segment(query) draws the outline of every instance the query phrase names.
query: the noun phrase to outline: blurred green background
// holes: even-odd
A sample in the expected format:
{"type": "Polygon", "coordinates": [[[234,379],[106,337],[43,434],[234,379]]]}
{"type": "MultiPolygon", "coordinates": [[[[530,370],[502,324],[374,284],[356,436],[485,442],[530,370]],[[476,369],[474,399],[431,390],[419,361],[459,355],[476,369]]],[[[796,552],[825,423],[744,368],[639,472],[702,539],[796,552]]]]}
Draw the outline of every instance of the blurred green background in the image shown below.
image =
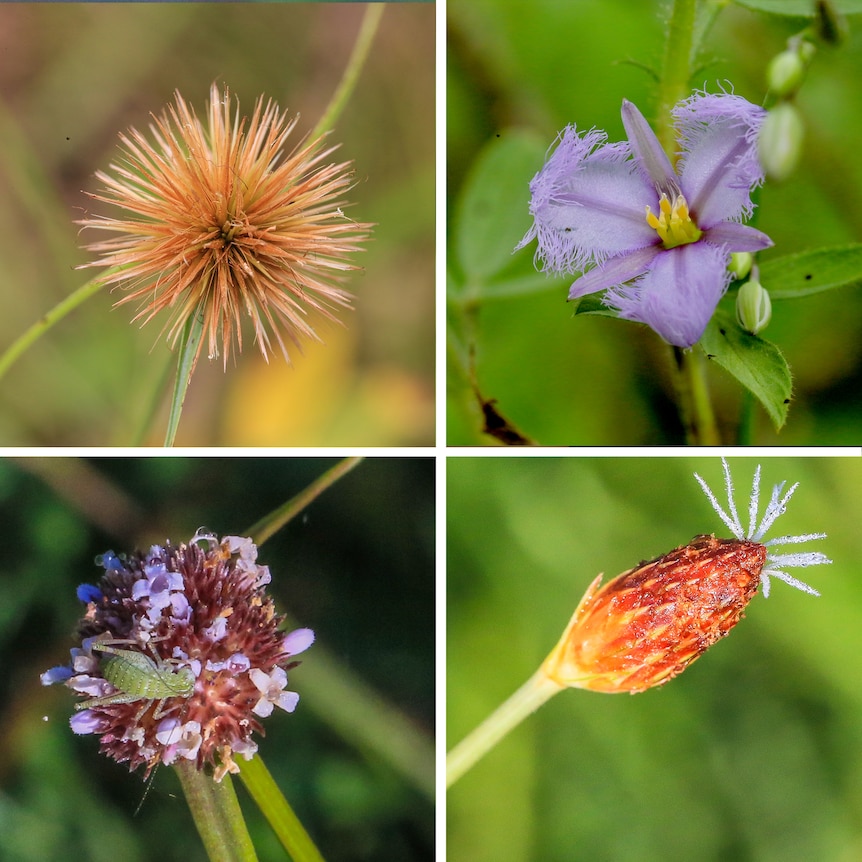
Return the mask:
{"type": "MultiPolygon", "coordinates": [[[[862,857],[862,586],[859,576],[860,458],[763,458],[762,507],[773,485],[785,479],[801,485],[769,537],[825,531],[827,538],[785,550],[820,549],[834,564],[790,571],[822,592],[816,599],[773,579],[770,598],[755,595],[738,627],[668,685],[634,696],[565,690],[530,717],[448,791],[448,858],[454,862],[692,862],[851,862],[862,857]]],[[[451,748],[528,678],[554,646],[586,588],[598,573],[610,577],[689,541],[696,533],[728,534],[693,478],[696,470],[722,498],[722,469],[718,458],[451,458],[447,466],[447,748],[451,748]]],[[[729,458],[744,524],[755,458],[729,458]]]]}
{"type": "MultiPolygon", "coordinates": [[[[79,583],[94,583],[100,573],[93,559],[104,550],[146,549],[152,542],[186,541],[202,524],[220,535],[240,533],[337,463],[335,459],[181,458],[87,459],[29,458],[0,460],[0,516],[7,552],[0,580],[0,801],[0,858],[5,862],[202,861],[206,858],[172,769],[162,766],[138,816],[132,817],[145,789],[140,775],[99,754],[97,736],[74,736],[68,725],[75,698],[64,686],[41,687],[39,673],[68,661],[74,627],[83,607],[74,595],[79,583]]],[[[267,737],[258,739],[261,756],[328,862],[434,859],[434,459],[381,459],[363,461],[260,548],[260,561],[270,566],[275,607],[316,632],[317,641],[290,675],[290,688],[301,693],[298,709],[290,715],[278,711],[264,722],[267,737]],[[361,734],[356,691],[370,688],[374,698],[372,733],[361,734]],[[329,655],[350,687],[337,696],[317,673],[329,655]],[[386,723],[387,708],[396,715],[396,727],[386,723]]],[[[235,784],[262,862],[286,857],[237,779],[235,784]]]]}
{"type": "MultiPolygon", "coordinates": [[[[653,79],[643,66],[660,69],[664,47],[664,12],[671,4],[658,0],[636,3],[621,0],[538,1],[528,4],[502,0],[452,0],[448,3],[447,138],[450,268],[453,264],[456,204],[481,149],[499,137],[520,135],[535,149],[535,159],[523,167],[523,207],[515,213],[500,213],[497,237],[507,278],[531,276],[535,243],[513,256],[508,255],[530,225],[528,182],[543,164],[543,155],[566,124],[606,130],[611,141],[624,139],[619,107],[624,97],[636,103],[650,119],[656,107],[653,79]]],[[[516,427],[543,445],[684,443],[669,378],[667,347],[647,327],[596,317],[575,318],[565,296],[573,278],[542,278],[535,293],[484,302],[478,314],[476,365],[479,388],[516,427]]],[[[776,246],[761,255],[763,261],[792,253],[862,241],[862,100],[862,33],[855,15],[845,45],[819,50],[796,102],[807,130],[803,158],[797,172],[782,184],[768,181],[762,190],[756,225],[773,238],[776,246]]],[[[795,395],[786,427],[777,434],[759,405],[753,442],[763,444],[858,443],[862,436],[859,395],[862,378],[862,293],[854,286],[796,300],[774,301],[772,322],[761,335],[781,348],[793,372],[795,395]]],[[[709,35],[691,86],[716,91],[720,81],[755,103],[763,102],[765,66],[806,23],[805,19],[770,16],[727,4],[709,35]]],[[[455,445],[488,444],[478,404],[460,360],[450,364],[448,441],[455,445]]],[[[718,367],[710,369],[710,384],[727,443],[732,441],[742,407],[739,385],[718,367]]],[[[454,331],[462,336],[456,313],[454,331]]]]}
{"type": "MultiPolygon", "coordinates": [[[[296,142],[313,128],[338,85],[363,17],[366,4],[310,3],[264,4],[220,3],[68,4],[0,4],[0,135],[4,141],[0,162],[0,300],[5,310],[0,326],[0,345],[4,347],[95,273],[73,269],[88,259],[73,221],[94,205],[83,193],[100,187],[93,172],[106,168],[117,152],[118,133],[134,126],[142,130],[172,99],[177,88],[201,116],[213,80],[228,85],[249,116],[259,95],[271,96],[290,116],[300,113],[296,142]]],[[[342,314],[344,327],[323,322],[318,331],[327,343],[292,352],[293,368],[279,356],[265,363],[246,328],[247,352],[224,374],[221,363],[200,362],[187,399],[176,445],[424,445],[433,441],[434,310],[434,5],[388,4],[358,85],[329,140],[342,143],[336,158],[354,161],[356,187],[349,192],[350,217],[378,224],[358,263],[365,269],[349,279],[357,310],[342,314]]],[[[133,307],[114,309],[108,292],[96,295],[32,348],[0,383],[0,443],[11,445],[128,445],[142,423],[166,366],[176,364],[155,321],[142,330],[130,323],[133,307]]],[[[164,412],[147,444],[162,445],[165,423],[164,412]]]]}

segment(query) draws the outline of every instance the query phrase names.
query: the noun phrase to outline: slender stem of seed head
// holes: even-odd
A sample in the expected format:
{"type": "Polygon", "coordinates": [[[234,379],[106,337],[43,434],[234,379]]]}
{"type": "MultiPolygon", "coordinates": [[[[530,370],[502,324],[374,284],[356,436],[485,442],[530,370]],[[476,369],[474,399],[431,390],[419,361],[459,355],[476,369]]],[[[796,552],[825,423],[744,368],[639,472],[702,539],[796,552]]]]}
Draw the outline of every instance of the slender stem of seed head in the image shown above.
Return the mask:
{"type": "Polygon", "coordinates": [[[352,52],[339,84],[322,116],[309,137],[313,141],[334,127],[356,85],[359,75],[367,57],[385,7],[385,3],[369,3],[366,7],[365,15],[352,52]]]}
{"type": "Polygon", "coordinates": [[[360,463],[364,458],[356,456],[343,459],[300,492],[277,509],[269,513],[242,534],[252,538],[255,544],[260,546],[277,531],[297,515],[316,498],[360,463]]]}
{"type": "Polygon", "coordinates": [[[14,363],[33,343],[85,301],[104,287],[103,277],[99,276],[84,284],[43,316],[12,343],[0,357],[0,377],[1,379],[14,363]]]}
{"type": "Polygon", "coordinates": [[[206,849],[210,862],[257,862],[257,857],[249,834],[229,775],[225,775],[221,782],[217,782],[190,761],[181,759],[177,766],[178,775],[197,828],[206,849]]]}
{"type": "Polygon", "coordinates": [[[454,783],[513,729],[554,695],[562,690],[562,686],[550,679],[541,668],[491,715],[460,742],[447,754],[446,771],[446,783],[448,788],[454,783]]]}

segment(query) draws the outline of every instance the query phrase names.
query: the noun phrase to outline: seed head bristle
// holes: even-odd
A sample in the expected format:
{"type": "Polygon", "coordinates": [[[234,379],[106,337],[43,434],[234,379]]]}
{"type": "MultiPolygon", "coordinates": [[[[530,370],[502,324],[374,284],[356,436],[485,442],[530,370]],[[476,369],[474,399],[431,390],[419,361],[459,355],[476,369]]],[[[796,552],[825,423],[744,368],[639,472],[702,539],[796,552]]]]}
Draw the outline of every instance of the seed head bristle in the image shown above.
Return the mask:
{"type": "MultiPolygon", "coordinates": [[[[729,466],[726,459],[722,459],[728,503],[727,511],[720,505],[715,495],[703,479],[696,472],[694,475],[715,511],[737,539],[744,539],[762,544],[767,548],[787,544],[795,544],[826,537],[826,533],[813,533],[775,538],[764,542],[763,538],[779,517],[785,513],[788,504],[799,485],[795,483],[784,493],[785,480],[774,486],[762,518],[758,524],[761,465],[756,466],[749,503],[749,530],[744,532],[736,507],[733,494],[733,484],[729,466]]],[[[769,597],[771,575],[794,587],[812,595],[820,596],[815,589],[791,576],[777,567],[803,567],[831,563],[830,559],[818,552],[803,552],[791,554],[774,554],[769,551],[761,577],[764,597],[769,597]]]]}

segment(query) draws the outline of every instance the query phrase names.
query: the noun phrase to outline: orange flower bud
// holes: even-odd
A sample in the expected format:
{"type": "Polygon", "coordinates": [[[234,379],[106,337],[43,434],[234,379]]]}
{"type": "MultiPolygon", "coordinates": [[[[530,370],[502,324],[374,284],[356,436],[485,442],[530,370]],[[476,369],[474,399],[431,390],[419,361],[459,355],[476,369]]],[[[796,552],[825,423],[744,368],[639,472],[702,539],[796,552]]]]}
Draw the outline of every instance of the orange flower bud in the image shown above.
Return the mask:
{"type": "Polygon", "coordinates": [[[726,635],[741,619],[745,608],[756,592],[767,556],[766,546],[746,539],[721,539],[700,534],[688,544],[627,571],[600,588],[601,575],[595,579],[578,606],[562,638],[543,664],[543,672],[557,684],[609,693],[624,692],[636,693],[671,680],[718,640],[726,635]]]}

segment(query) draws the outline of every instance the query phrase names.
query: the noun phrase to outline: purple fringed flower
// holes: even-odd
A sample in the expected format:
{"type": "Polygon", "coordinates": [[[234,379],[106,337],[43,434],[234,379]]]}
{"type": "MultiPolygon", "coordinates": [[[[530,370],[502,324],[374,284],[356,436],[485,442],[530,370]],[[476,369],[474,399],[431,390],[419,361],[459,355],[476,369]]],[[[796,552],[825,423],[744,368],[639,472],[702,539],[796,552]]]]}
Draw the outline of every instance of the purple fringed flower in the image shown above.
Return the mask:
{"type": "Polygon", "coordinates": [[[672,345],[689,348],[700,338],[731,278],[726,267],[732,252],[757,251],[773,245],[768,236],[740,222],[752,214],[751,190],[763,182],[764,174],[757,157],[757,135],[766,112],[737,95],[696,93],[672,110],[681,150],[676,171],[637,106],[624,99],[621,114],[629,142],[609,143],[604,132],[594,129],[579,136],[573,125],[561,132],[558,146],[542,170],[532,179],[530,212],[535,222],[517,248],[538,237],[537,258],[546,272],[571,273],[595,266],[571,285],[569,300],[608,288],[603,301],[619,310],[620,317],[645,323],[672,345]]]}

